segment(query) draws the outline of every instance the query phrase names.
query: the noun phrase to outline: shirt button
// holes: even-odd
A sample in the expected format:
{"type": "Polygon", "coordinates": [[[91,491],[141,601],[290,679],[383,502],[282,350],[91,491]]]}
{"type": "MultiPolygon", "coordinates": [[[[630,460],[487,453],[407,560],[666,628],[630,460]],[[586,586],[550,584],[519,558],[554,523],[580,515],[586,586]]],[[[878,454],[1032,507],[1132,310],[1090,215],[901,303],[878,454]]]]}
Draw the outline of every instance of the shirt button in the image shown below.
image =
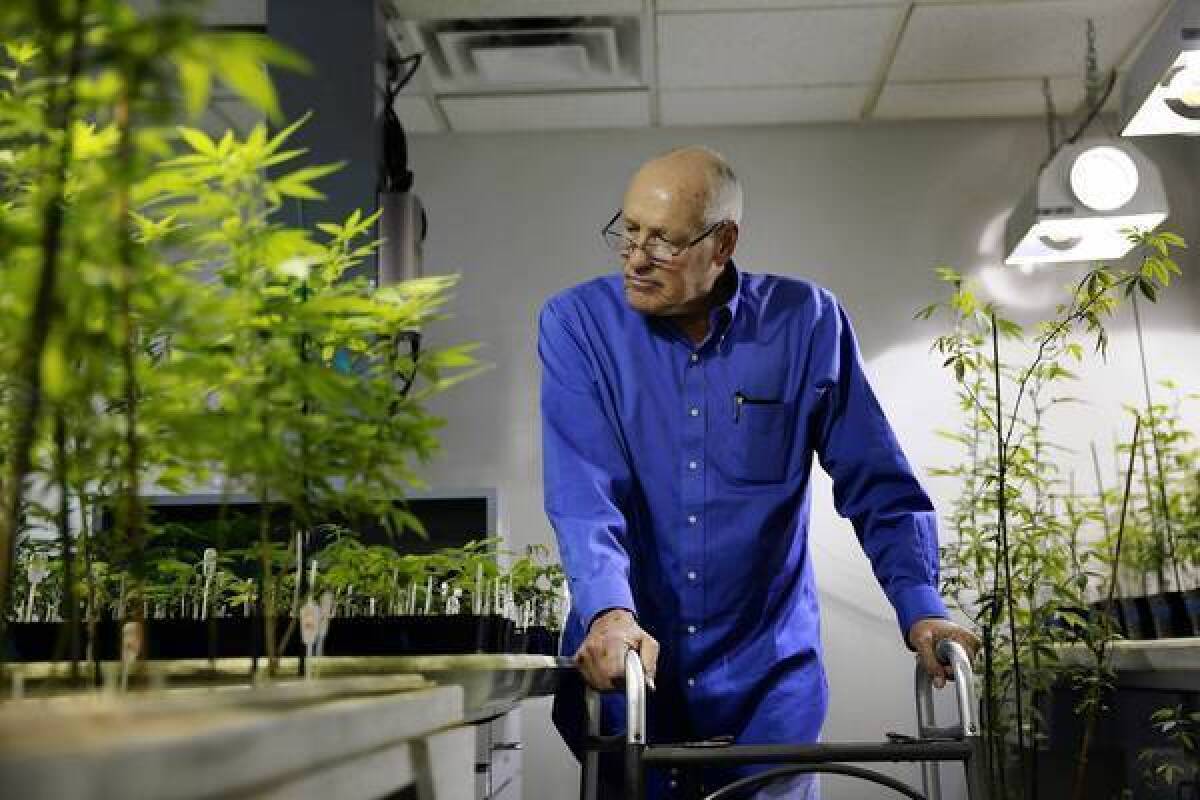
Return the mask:
{"type": "Polygon", "coordinates": [[[690,355],[690,359],[691,363],[697,363],[699,360],[699,356],[697,353],[693,353],[690,355]]]}
{"type": "Polygon", "coordinates": [[[689,469],[695,471],[698,467],[698,462],[693,460],[694,461],[689,461],[688,466],[689,469]]]}
{"type": "Polygon", "coordinates": [[[690,687],[694,687],[696,682],[694,678],[688,678],[687,681],[687,685],[690,687]]]}
{"type": "Polygon", "coordinates": [[[695,571],[689,571],[687,574],[688,579],[693,582],[697,579],[697,575],[695,571]]]}
{"type": "Polygon", "coordinates": [[[694,625],[689,625],[687,628],[688,633],[691,634],[695,634],[697,630],[696,626],[694,625]]]}
{"type": "Polygon", "coordinates": [[[693,525],[697,524],[698,518],[695,514],[690,514],[687,519],[689,524],[693,525]]]}
{"type": "Polygon", "coordinates": [[[698,408],[694,407],[690,409],[690,414],[693,418],[699,416],[700,411],[698,408]]]}

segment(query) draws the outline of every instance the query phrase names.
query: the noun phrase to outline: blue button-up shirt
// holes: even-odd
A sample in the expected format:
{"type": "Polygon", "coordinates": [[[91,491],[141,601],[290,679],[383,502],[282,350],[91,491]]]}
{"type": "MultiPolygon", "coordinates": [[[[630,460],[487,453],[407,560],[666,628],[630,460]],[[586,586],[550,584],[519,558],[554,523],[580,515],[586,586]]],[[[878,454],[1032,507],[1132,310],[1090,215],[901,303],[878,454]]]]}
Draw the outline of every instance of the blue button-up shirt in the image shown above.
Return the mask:
{"type": "MultiPolygon", "coordinates": [[[[662,647],[657,694],[660,715],[687,722],[673,734],[701,738],[730,735],[743,742],[815,742],[824,718],[828,690],[821,660],[818,604],[809,546],[810,478],[814,452],[833,479],[835,506],[851,523],[898,618],[902,639],[917,619],[948,616],[939,594],[936,519],[930,500],[914,475],[868,383],[849,318],[832,293],[805,280],[737,271],[731,261],[720,281],[735,284],[727,302],[711,310],[709,334],[698,346],[668,319],[644,315],[627,304],[620,275],[606,275],[558,293],[546,302],[540,315],[545,510],[555,530],[573,601],[562,652],[573,655],[595,614],[613,607],[628,608],[662,647]]],[[[892,646],[891,642],[863,643],[863,648],[892,646]]],[[[604,709],[620,717],[618,702],[604,709]]]]}

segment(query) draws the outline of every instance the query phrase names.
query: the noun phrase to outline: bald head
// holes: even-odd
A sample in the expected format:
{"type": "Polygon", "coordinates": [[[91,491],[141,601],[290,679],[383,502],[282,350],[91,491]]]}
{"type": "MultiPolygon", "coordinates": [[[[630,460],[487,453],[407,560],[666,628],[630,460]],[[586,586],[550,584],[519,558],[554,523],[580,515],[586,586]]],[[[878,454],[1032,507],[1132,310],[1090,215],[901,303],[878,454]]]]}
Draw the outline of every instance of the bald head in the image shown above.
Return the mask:
{"type": "Polygon", "coordinates": [[[703,227],[725,220],[740,223],[742,214],[743,194],[740,182],[728,162],[717,152],[707,147],[694,145],[675,149],[648,161],[641,167],[631,182],[630,189],[674,194],[677,212],[691,217],[691,221],[703,227]]]}
{"type": "Polygon", "coordinates": [[[731,259],[736,245],[742,208],[742,193],[739,182],[726,161],[711,149],[693,146],[674,150],[645,163],[632,178],[624,197],[620,224],[629,247],[623,254],[626,278],[626,296],[631,306],[645,314],[681,318],[691,334],[707,328],[707,311],[716,296],[714,287],[731,259]],[[656,245],[649,251],[645,246],[652,241],[656,245]]]}

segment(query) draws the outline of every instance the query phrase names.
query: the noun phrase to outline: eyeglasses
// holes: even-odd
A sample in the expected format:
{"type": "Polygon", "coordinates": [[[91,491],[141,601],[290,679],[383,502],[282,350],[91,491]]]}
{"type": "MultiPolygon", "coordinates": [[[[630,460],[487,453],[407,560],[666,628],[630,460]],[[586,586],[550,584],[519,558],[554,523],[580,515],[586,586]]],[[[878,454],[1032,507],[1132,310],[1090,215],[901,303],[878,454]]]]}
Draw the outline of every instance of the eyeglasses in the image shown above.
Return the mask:
{"type": "Polygon", "coordinates": [[[640,244],[621,230],[618,224],[622,216],[622,212],[618,211],[601,231],[606,246],[623,258],[628,258],[635,249],[641,248],[650,260],[657,263],[666,263],[680,256],[690,248],[704,239],[725,224],[726,220],[719,221],[708,227],[695,238],[684,244],[673,243],[657,236],[650,236],[644,244],[640,244]]]}

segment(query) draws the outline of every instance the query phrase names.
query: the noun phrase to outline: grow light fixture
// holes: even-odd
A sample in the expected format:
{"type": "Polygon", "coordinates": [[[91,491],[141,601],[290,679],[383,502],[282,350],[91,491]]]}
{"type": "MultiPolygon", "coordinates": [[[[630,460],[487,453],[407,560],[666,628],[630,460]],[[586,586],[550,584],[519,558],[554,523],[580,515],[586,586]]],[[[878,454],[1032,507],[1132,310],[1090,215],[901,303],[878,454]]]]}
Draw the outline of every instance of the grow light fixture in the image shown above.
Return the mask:
{"type": "Polygon", "coordinates": [[[1176,0],[1128,73],[1122,92],[1122,135],[1129,136],[1200,133],[1200,3],[1195,0],[1176,0]]]}
{"type": "Polygon", "coordinates": [[[1042,170],[1034,185],[1015,209],[1006,227],[1006,264],[1013,265],[1117,259],[1128,253],[1133,245],[1123,231],[1129,228],[1153,230],[1167,218],[1168,207],[1160,173],[1151,161],[1131,145],[1104,139],[1092,139],[1062,146],[1042,170]]]}

